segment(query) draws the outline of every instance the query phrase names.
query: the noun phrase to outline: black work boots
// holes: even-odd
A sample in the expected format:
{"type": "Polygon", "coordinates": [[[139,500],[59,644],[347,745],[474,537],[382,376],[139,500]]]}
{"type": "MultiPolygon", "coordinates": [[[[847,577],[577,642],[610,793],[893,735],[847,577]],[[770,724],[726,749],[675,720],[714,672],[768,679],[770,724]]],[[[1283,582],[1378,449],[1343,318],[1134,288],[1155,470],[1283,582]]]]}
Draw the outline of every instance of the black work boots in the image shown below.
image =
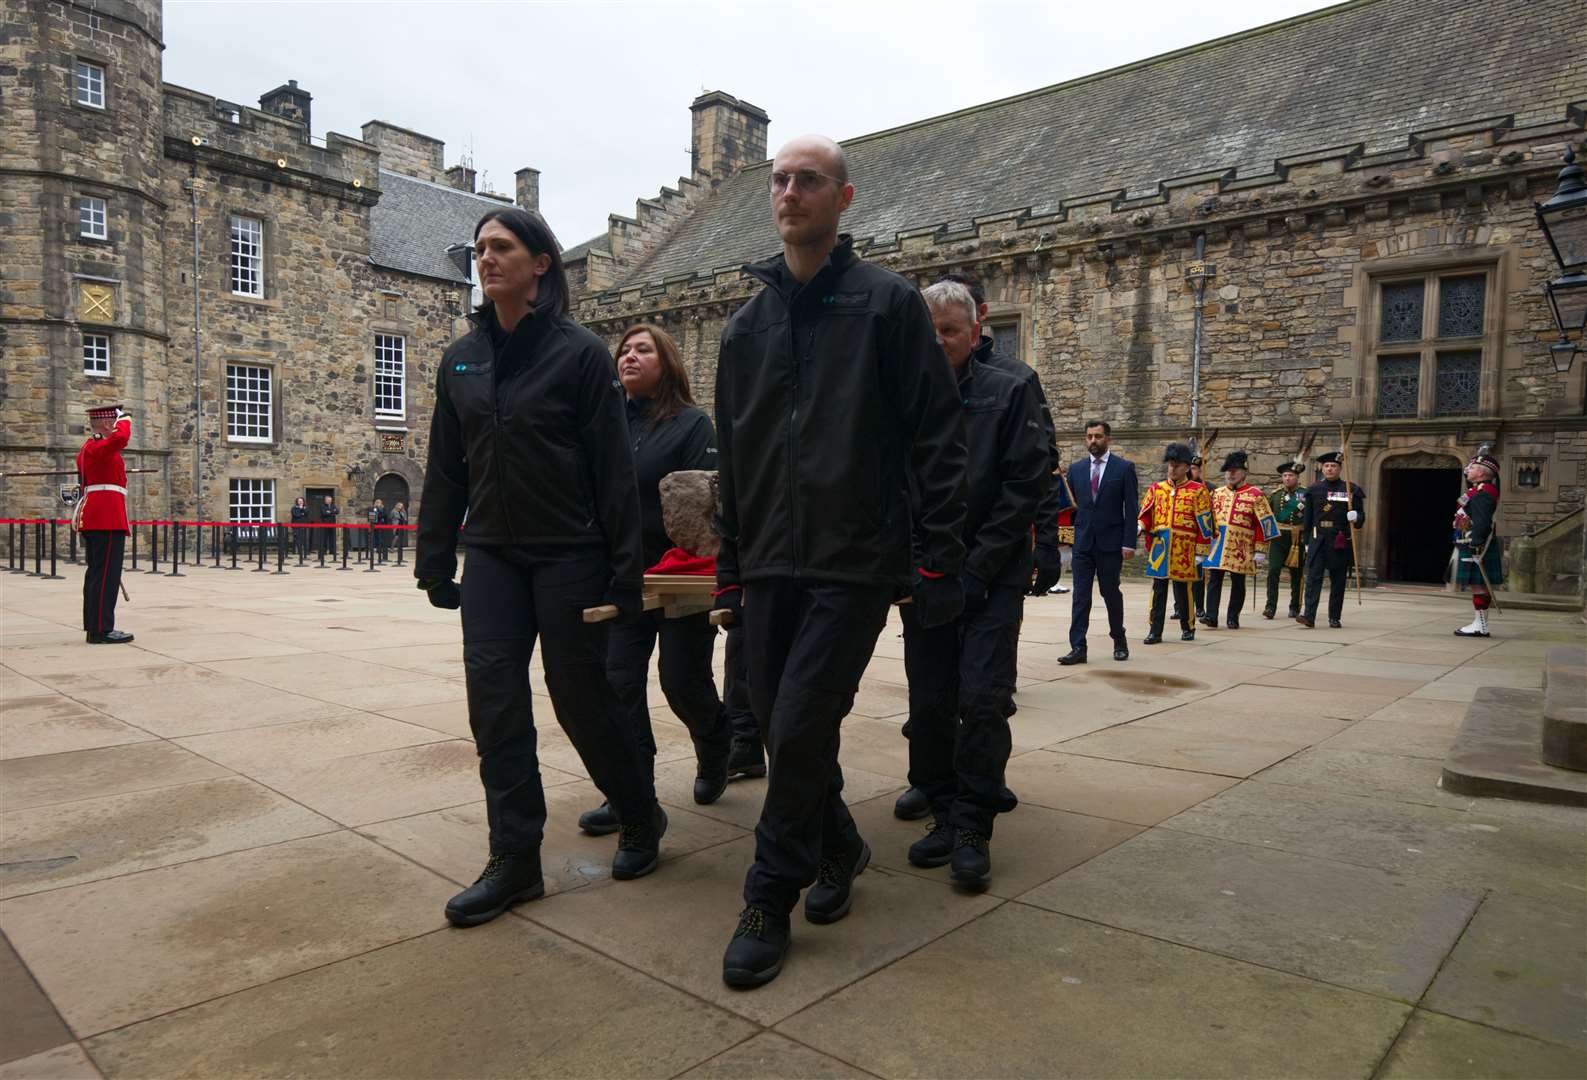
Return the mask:
{"type": "Polygon", "coordinates": [[[475,883],[452,898],[446,905],[445,916],[452,925],[460,927],[476,926],[494,919],[515,903],[536,899],[544,895],[544,888],[539,853],[526,855],[492,855],[475,883]]]}

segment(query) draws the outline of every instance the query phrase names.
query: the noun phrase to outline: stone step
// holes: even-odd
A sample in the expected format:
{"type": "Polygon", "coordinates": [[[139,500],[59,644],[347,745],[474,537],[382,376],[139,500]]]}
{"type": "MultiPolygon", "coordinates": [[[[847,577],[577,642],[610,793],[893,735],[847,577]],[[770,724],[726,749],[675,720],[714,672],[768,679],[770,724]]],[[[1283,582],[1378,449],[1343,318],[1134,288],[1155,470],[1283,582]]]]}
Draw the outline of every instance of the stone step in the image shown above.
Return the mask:
{"type": "Polygon", "coordinates": [[[1587,770],[1587,648],[1560,646],[1548,650],[1544,664],[1544,699],[1542,713],[1542,757],[1545,764],[1572,770],[1587,770]]]}
{"type": "MultiPolygon", "coordinates": [[[[1563,594],[1552,594],[1511,592],[1501,589],[1496,593],[1495,598],[1498,606],[1504,609],[1572,613],[1583,611],[1583,601],[1577,593],[1563,594]]],[[[1463,597],[1470,597],[1465,593],[1459,593],[1463,597]]]]}
{"type": "Polygon", "coordinates": [[[1445,790],[1461,794],[1580,806],[1587,806],[1587,773],[1555,767],[1540,760],[1545,691],[1481,686],[1470,704],[1460,731],[1443,764],[1442,785],[1445,790]]]}

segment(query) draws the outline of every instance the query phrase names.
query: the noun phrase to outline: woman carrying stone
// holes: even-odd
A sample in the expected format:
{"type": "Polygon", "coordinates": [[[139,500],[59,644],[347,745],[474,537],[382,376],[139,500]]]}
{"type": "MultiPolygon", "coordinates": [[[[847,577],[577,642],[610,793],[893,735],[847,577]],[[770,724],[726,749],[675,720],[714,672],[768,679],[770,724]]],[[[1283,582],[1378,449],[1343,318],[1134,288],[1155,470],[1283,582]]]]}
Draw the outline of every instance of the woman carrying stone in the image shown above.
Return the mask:
{"type": "MultiPolygon", "coordinates": [[[[606,669],[641,760],[653,774],[656,749],[645,693],[651,658],[659,643],[660,686],[670,708],[687,726],[696,751],[697,771],[692,797],[698,805],[714,803],[726,787],[732,730],[714,681],[712,662],[716,633],[706,613],[669,619],[656,609],[612,628],[606,669]]],[[[694,405],[688,375],[672,337],[659,327],[641,323],[626,330],[617,347],[616,372],[627,397],[626,416],[640,495],[643,561],[646,567],[657,566],[675,545],[664,527],[660,489],[661,478],[682,470],[716,470],[715,430],[706,413],[694,405]]],[[[591,836],[617,831],[620,820],[608,802],[581,815],[578,826],[591,836]]]]}
{"type": "Polygon", "coordinates": [[[440,365],[417,538],[415,577],[434,606],[461,610],[469,720],[479,755],[490,833],[490,857],[477,882],[447,903],[446,916],[454,925],[473,926],[493,919],[512,904],[544,894],[539,854],[547,810],[537,760],[528,667],[537,636],[553,710],[591,777],[624,821],[611,876],[630,880],[654,870],[667,823],[647,771],[637,757],[606,672],[608,624],[583,622],[583,609],[610,603],[629,619],[640,615],[642,600],[641,516],[624,408],[604,343],[569,318],[567,284],[556,239],[541,218],[519,208],[488,211],[475,228],[475,257],[486,302],[471,316],[472,329],[446,349],[440,365]],[[460,525],[468,548],[461,588],[453,582],[460,525]]]}

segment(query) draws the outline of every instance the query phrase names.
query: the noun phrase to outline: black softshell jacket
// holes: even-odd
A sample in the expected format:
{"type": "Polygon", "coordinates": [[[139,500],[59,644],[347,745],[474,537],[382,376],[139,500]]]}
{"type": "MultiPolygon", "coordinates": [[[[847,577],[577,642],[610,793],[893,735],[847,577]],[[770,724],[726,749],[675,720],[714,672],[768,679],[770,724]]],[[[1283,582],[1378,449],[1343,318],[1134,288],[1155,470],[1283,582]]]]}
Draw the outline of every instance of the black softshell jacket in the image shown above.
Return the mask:
{"type": "Polygon", "coordinates": [[[510,334],[503,335],[492,314],[476,313],[472,330],[447,348],[440,364],[417,540],[415,576],[422,580],[448,580],[455,574],[458,528],[467,518],[462,538],[470,545],[519,545],[551,551],[600,546],[609,550],[615,583],[636,588],[642,582],[641,513],[625,414],[625,400],[607,347],[593,333],[543,306],[522,319],[510,334]]]}
{"type": "Polygon", "coordinates": [[[1050,485],[1048,442],[1035,392],[1030,381],[972,358],[959,381],[967,450],[965,540],[967,549],[964,570],[989,584],[1029,587],[1031,566],[1030,522],[1050,485]]]}
{"type": "Polygon", "coordinates": [[[995,353],[993,338],[982,336],[972,354],[973,359],[989,367],[1014,376],[1029,387],[1036,399],[1047,445],[1048,471],[1052,482],[1044,487],[1044,493],[1033,514],[1036,531],[1036,541],[1056,547],[1058,543],[1057,516],[1065,504],[1061,480],[1053,475],[1060,463],[1054,420],[1038,375],[1033,368],[1018,359],[995,353]]]}
{"type": "Polygon", "coordinates": [[[801,287],[781,255],[744,268],[767,286],[732,316],[722,334],[715,399],[720,481],[718,580],[723,586],[777,576],[900,588],[912,579],[910,474],[919,486],[918,532],[925,569],[958,574],[963,560],[964,452],[958,394],[924,303],[912,282],[854,256],[850,238],[843,236],[815,277],[801,287]]]}
{"type": "Polygon", "coordinates": [[[637,475],[643,526],[643,560],[646,568],[655,565],[674,544],[665,531],[659,488],[661,479],[674,472],[695,470],[716,471],[717,463],[714,429],[706,412],[694,406],[686,406],[673,416],[652,425],[650,418],[654,405],[646,399],[631,399],[627,407],[628,429],[637,475]]]}

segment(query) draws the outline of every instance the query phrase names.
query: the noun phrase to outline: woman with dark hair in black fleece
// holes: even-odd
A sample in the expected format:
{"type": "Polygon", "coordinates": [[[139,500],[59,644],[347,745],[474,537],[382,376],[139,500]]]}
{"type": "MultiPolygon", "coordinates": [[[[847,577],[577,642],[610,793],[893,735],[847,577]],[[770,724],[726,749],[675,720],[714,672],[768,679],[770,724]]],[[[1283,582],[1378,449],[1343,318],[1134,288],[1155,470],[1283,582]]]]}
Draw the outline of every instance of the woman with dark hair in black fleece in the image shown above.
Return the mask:
{"type": "MultiPolygon", "coordinates": [[[[656,746],[649,716],[646,689],[651,657],[659,642],[660,687],[670,707],[689,730],[698,760],[693,800],[702,806],[716,801],[726,787],[733,731],[716,688],[712,666],[716,632],[706,613],[667,619],[659,609],[613,628],[609,642],[608,673],[643,762],[654,772],[656,746]]],[[[715,433],[709,417],[694,404],[688,377],[674,340],[660,327],[642,323],[628,328],[617,345],[616,370],[627,397],[628,428],[639,486],[644,564],[654,567],[674,545],[665,529],[660,496],[660,480],[675,471],[716,469],[715,433]]],[[[593,836],[617,831],[621,821],[608,802],[581,815],[579,828],[593,836]]]]}
{"type": "Polygon", "coordinates": [[[490,857],[478,881],[448,902],[445,915],[456,926],[474,926],[544,892],[539,854],[546,809],[536,753],[528,665],[537,636],[543,650],[545,677],[556,718],[623,822],[611,876],[634,879],[655,869],[667,821],[628,734],[606,672],[607,626],[582,622],[582,609],[606,603],[633,619],[642,609],[641,515],[622,397],[605,344],[567,316],[568,291],[557,242],[540,217],[514,207],[487,212],[475,229],[475,256],[486,301],[471,317],[473,328],[445,351],[440,367],[418,531],[415,575],[434,606],[461,609],[469,718],[479,755],[490,831],[490,857]],[[454,582],[457,543],[464,518],[468,553],[461,589],[454,582]]]}

